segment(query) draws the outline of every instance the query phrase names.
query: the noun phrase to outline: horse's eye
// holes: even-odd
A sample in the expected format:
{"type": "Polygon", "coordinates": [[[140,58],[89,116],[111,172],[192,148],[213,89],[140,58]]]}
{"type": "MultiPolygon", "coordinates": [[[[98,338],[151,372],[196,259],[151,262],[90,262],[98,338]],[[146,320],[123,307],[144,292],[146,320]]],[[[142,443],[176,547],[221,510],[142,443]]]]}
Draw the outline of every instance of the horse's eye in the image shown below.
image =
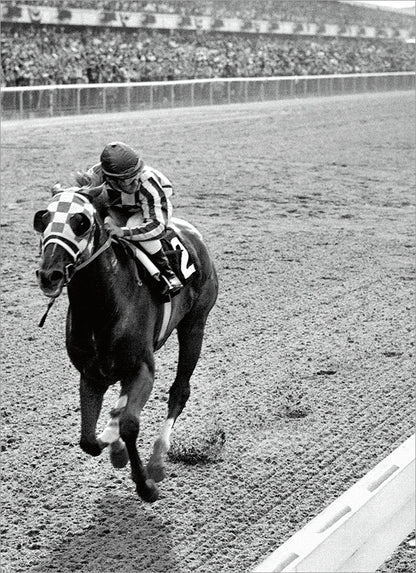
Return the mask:
{"type": "Polygon", "coordinates": [[[90,230],[91,226],[91,222],[85,214],[81,213],[75,213],[70,219],[69,224],[75,235],[79,237],[84,235],[90,230]]]}
{"type": "Polygon", "coordinates": [[[33,226],[36,231],[42,234],[45,230],[50,221],[51,215],[51,213],[47,210],[41,210],[37,212],[36,212],[34,216],[33,226]]]}

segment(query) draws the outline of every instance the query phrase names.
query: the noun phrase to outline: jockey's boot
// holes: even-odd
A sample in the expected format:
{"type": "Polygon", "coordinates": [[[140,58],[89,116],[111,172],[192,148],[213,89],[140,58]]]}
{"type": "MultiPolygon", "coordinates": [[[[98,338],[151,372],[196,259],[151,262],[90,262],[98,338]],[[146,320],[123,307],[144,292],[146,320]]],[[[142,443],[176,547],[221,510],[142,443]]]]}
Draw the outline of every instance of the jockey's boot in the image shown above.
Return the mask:
{"type": "Polygon", "coordinates": [[[167,288],[163,294],[168,294],[172,296],[176,295],[180,291],[183,286],[181,282],[171,267],[170,263],[166,255],[162,249],[156,253],[151,256],[155,264],[161,272],[162,276],[165,280],[167,284],[167,288]]]}

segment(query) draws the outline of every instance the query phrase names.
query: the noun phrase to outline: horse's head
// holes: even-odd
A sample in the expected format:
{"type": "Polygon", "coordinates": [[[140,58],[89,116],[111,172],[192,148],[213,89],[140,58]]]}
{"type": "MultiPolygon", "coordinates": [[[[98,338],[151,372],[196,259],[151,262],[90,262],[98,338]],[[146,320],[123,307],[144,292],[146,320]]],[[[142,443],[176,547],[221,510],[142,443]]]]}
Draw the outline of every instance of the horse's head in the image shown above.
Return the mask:
{"type": "Polygon", "coordinates": [[[96,219],[96,210],[90,197],[83,193],[81,188],[58,189],[54,188],[55,193],[46,210],[39,211],[35,214],[33,225],[35,230],[41,234],[41,260],[37,275],[40,288],[47,297],[56,298],[70,279],[79,264],[90,257],[93,251],[95,230],[97,226],[96,219]]]}

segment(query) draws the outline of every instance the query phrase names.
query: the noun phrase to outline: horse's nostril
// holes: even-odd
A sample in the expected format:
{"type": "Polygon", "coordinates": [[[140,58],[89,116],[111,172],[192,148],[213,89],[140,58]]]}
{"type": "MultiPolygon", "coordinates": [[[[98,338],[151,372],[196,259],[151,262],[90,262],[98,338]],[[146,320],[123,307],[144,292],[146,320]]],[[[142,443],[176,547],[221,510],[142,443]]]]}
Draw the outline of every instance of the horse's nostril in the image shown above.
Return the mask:
{"type": "Polygon", "coordinates": [[[63,273],[55,270],[51,273],[49,278],[51,282],[56,282],[60,281],[63,277],[63,273]]]}
{"type": "Polygon", "coordinates": [[[63,280],[64,276],[62,272],[58,270],[46,271],[40,269],[36,271],[36,275],[43,286],[48,288],[52,287],[58,283],[63,280]]]}

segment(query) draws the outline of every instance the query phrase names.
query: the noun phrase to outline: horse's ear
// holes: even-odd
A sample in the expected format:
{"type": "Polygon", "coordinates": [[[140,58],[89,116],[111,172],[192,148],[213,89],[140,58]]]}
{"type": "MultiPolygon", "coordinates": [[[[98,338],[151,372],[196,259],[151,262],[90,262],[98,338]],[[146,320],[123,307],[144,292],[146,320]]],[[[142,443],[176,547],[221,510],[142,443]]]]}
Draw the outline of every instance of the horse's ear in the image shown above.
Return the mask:
{"type": "Polygon", "coordinates": [[[51,189],[51,191],[52,197],[59,193],[63,191],[62,185],[60,183],[56,183],[51,189]]]}
{"type": "Polygon", "coordinates": [[[51,213],[47,210],[41,210],[37,212],[36,212],[34,216],[33,225],[34,229],[39,233],[43,233],[45,230],[50,221],[51,213]]]}

